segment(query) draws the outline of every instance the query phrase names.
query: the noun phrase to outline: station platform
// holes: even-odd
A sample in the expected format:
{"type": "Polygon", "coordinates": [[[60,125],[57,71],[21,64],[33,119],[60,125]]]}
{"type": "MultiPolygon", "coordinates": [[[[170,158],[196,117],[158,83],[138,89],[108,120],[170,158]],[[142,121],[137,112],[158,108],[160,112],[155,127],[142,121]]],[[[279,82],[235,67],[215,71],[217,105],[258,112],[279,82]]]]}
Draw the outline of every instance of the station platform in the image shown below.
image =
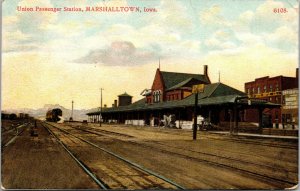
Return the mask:
{"type": "MultiPolygon", "coordinates": [[[[253,138],[267,138],[274,139],[291,140],[298,140],[298,137],[294,136],[288,136],[272,135],[257,134],[249,133],[236,133],[232,135],[237,136],[239,136],[253,138]]],[[[216,134],[221,134],[228,135],[230,134],[229,131],[209,131],[209,133],[216,134]]]]}

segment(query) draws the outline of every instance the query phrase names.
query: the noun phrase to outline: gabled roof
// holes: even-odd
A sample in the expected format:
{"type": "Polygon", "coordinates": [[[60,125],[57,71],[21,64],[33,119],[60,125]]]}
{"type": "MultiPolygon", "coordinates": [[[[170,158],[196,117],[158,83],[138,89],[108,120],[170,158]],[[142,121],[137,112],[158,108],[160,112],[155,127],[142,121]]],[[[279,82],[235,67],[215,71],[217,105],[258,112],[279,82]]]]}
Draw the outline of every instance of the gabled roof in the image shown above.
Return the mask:
{"type": "Polygon", "coordinates": [[[202,81],[204,83],[210,83],[209,79],[204,75],[198,74],[181,73],[173,72],[169,72],[161,71],[161,73],[165,86],[166,89],[168,89],[174,86],[191,78],[193,78],[202,81]]]}
{"type": "MultiPolygon", "coordinates": [[[[207,84],[204,88],[204,92],[198,94],[198,104],[204,106],[212,105],[233,104],[236,97],[246,96],[246,94],[238,90],[224,84],[220,83],[216,83],[212,84],[207,84]]],[[[102,113],[124,112],[128,111],[149,110],[153,110],[169,108],[173,108],[186,107],[193,106],[195,101],[195,94],[193,94],[181,100],[161,102],[152,104],[147,104],[145,98],[142,99],[130,105],[108,108],[103,108],[102,113]]],[[[260,100],[253,102],[253,104],[266,105],[272,107],[278,107],[278,105],[270,103],[265,101],[260,100]]],[[[91,112],[87,115],[94,114],[99,114],[99,111],[95,112],[91,112]]]]}
{"type": "Polygon", "coordinates": [[[210,97],[224,96],[231,95],[236,94],[234,95],[246,96],[247,94],[243,92],[229,86],[222,83],[213,83],[215,84],[211,84],[211,86],[207,85],[206,87],[210,89],[211,93],[209,96],[210,97]]]}
{"type": "Polygon", "coordinates": [[[195,81],[200,81],[194,78],[189,78],[185,80],[167,89],[167,91],[173,90],[186,86],[188,83],[197,80],[195,81]]]}

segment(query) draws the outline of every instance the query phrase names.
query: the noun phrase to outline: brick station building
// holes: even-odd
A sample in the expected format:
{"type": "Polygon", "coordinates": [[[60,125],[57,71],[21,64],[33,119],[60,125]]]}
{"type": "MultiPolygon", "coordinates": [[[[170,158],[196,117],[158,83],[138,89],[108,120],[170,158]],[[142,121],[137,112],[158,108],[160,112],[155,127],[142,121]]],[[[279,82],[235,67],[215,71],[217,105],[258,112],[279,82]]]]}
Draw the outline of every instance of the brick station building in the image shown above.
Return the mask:
{"type": "MultiPolygon", "coordinates": [[[[284,97],[282,93],[285,90],[296,88],[298,88],[298,69],[297,67],[295,77],[278,76],[274,77],[264,76],[266,77],[257,78],[253,81],[245,83],[245,91],[250,98],[256,98],[264,100],[273,103],[277,104],[284,105],[284,97]]],[[[285,115],[282,114],[282,108],[266,108],[263,112],[264,117],[265,125],[271,127],[273,123],[276,128],[276,124],[278,124],[277,127],[282,126],[282,122],[285,121],[285,115]],[[269,121],[269,124],[266,122],[269,121]]],[[[245,110],[244,121],[254,122],[258,122],[257,111],[253,110],[245,110]]]]}
{"type": "MultiPolygon", "coordinates": [[[[166,116],[172,115],[175,116],[177,128],[184,128],[184,126],[192,127],[192,121],[194,114],[195,96],[192,92],[192,85],[204,84],[204,91],[198,95],[197,116],[200,115],[206,119],[216,127],[225,129],[231,127],[235,127],[231,130],[238,131],[238,123],[243,121],[240,116],[240,112],[250,108],[258,111],[257,116],[260,122],[258,128],[261,133],[262,121],[262,111],[267,108],[279,107],[279,105],[270,103],[264,100],[252,99],[250,105],[248,97],[245,93],[222,83],[211,83],[208,74],[208,68],[205,64],[203,74],[197,74],[170,72],[161,71],[157,68],[151,88],[141,91],[144,98],[132,103],[125,105],[116,107],[116,100],[113,108],[103,108],[101,115],[103,122],[111,122],[127,124],[156,126],[161,124],[160,121],[166,116]]],[[[99,122],[100,118],[100,111],[87,113],[90,122],[99,122]]],[[[123,102],[120,99],[124,99],[124,96],[119,96],[119,102],[123,102]]],[[[127,94],[127,97],[132,97],[127,94]]]]}

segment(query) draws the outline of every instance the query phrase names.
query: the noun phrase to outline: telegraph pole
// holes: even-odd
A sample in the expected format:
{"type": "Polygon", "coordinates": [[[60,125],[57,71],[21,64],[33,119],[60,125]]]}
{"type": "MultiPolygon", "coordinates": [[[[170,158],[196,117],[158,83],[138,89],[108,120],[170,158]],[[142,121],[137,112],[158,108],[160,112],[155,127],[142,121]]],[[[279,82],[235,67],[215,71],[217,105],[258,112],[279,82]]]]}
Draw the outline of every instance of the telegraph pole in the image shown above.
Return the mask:
{"type": "Polygon", "coordinates": [[[102,124],[101,125],[102,115],[102,92],[103,88],[100,88],[100,111],[99,122],[100,128],[102,124]]]}
{"type": "Polygon", "coordinates": [[[71,117],[71,121],[73,121],[73,107],[74,101],[72,99],[72,108],[71,117]]]}
{"type": "Polygon", "coordinates": [[[197,114],[198,100],[198,93],[199,92],[195,93],[195,97],[194,112],[194,117],[193,132],[193,140],[196,140],[197,138],[197,114]]]}

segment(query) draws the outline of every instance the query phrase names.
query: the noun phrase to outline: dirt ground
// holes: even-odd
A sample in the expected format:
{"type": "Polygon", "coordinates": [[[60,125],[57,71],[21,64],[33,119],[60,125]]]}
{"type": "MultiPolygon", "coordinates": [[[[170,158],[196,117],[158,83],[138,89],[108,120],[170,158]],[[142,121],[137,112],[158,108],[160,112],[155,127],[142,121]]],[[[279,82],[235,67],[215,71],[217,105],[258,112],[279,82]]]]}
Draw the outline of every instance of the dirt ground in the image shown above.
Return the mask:
{"type": "Polygon", "coordinates": [[[26,129],[16,140],[7,147],[2,150],[1,157],[2,158],[1,165],[1,175],[2,187],[6,189],[41,189],[52,188],[56,189],[69,188],[89,188],[94,189],[98,187],[85,173],[63,149],[55,139],[49,135],[49,133],[42,127],[39,124],[37,130],[38,136],[35,137],[30,136],[30,128],[26,129]]]}
{"type": "MultiPolygon", "coordinates": [[[[214,134],[207,132],[199,132],[197,141],[192,141],[192,131],[175,129],[102,124],[102,128],[97,124],[66,123],[55,125],[71,133],[96,144],[100,147],[111,151],[127,159],[161,175],[188,189],[284,189],[298,183],[298,142],[266,139],[251,139],[247,138],[235,139],[228,136],[214,134]]],[[[6,188],[98,188],[95,184],[68,155],[57,142],[45,129],[39,128],[38,137],[31,137],[27,130],[2,152],[2,184],[6,188]]],[[[71,138],[60,133],[61,140],[99,177],[114,189],[128,189],[159,188],[163,183],[122,163],[113,157],[101,152],[97,149],[89,146],[78,139],[71,138]]],[[[165,184],[165,188],[172,188],[165,184]]]]}
{"type": "Polygon", "coordinates": [[[198,140],[192,142],[192,131],[186,130],[126,126],[112,125],[105,125],[101,127],[97,124],[88,126],[100,130],[106,130],[100,132],[104,136],[87,137],[88,139],[129,159],[167,177],[189,189],[283,189],[291,185],[258,176],[251,175],[251,173],[256,173],[281,180],[286,180],[297,183],[298,179],[298,155],[297,142],[289,142],[277,140],[248,140],[258,142],[258,144],[246,144],[240,142],[228,141],[228,136],[217,135],[204,132],[198,132],[198,140]],[[221,164],[251,172],[249,174],[235,169],[225,168],[221,164]],[[281,148],[281,145],[295,147],[297,149],[281,148]],[[272,146],[264,145],[259,145],[260,141],[262,143],[272,144],[272,146]],[[120,133],[120,135],[108,133],[104,131],[120,133]],[[131,137],[123,136],[121,134],[131,135],[131,137]],[[205,162],[212,160],[213,164],[205,162]],[[213,163],[216,162],[221,165],[217,166],[213,163]],[[232,159],[227,161],[226,157],[232,159]]]}

